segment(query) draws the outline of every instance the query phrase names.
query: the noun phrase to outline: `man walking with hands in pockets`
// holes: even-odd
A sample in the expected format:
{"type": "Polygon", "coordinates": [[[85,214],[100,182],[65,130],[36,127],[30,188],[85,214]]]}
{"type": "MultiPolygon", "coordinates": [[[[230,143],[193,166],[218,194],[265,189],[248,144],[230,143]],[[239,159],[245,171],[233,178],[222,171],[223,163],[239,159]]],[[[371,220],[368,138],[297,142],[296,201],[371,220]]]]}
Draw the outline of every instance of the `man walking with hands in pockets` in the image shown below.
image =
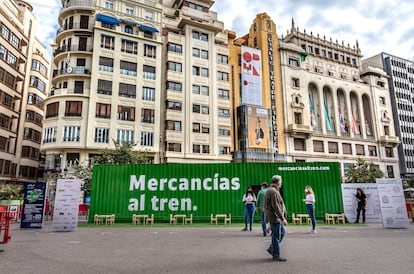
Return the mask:
{"type": "Polygon", "coordinates": [[[280,256],[280,244],[284,238],[285,230],[284,226],[287,225],[287,214],[284,202],[279,192],[282,185],[282,178],[278,175],[274,175],[272,178],[272,182],[270,187],[266,190],[265,205],[265,216],[266,222],[270,223],[272,233],[271,238],[271,244],[267,250],[272,256],[274,261],[286,261],[287,259],[280,256]]]}

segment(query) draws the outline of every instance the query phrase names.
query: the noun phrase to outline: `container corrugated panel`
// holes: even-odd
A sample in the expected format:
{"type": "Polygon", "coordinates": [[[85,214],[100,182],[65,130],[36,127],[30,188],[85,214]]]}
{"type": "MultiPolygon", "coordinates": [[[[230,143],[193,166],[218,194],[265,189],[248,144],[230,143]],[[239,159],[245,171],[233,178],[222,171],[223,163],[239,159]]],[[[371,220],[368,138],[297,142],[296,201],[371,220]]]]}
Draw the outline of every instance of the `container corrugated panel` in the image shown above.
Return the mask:
{"type": "Polygon", "coordinates": [[[94,165],[91,196],[90,215],[89,220],[93,220],[93,214],[116,214],[117,221],[130,221],[133,214],[154,214],[156,220],[169,221],[169,214],[193,214],[193,220],[206,221],[210,219],[210,214],[231,214],[234,221],[243,220],[244,208],[242,197],[250,185],[258,186],[263,182],[270,182],[273,175],[277,174],[282,176],[283,182],[283,194],[289,215],[293,213],[306,213],[306,209],[302,200],[305,196],[303,187],[308,184],[314,189],[316,198],[316,212],[317,218],[323,218],[325,212],[334,213],[343,212],[342,204],[340,172],[338,163],[233,163],[229,164],[195,164],[123,165],[94,165]]]}

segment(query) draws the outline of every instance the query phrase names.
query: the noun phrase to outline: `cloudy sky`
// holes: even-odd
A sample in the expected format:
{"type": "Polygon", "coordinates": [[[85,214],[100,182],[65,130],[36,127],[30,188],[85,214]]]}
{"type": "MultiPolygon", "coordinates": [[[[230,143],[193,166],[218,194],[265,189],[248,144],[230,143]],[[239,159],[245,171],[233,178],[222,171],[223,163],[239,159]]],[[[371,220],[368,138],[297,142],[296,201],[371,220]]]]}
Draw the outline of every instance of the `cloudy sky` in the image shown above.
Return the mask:
{"type": "MultiPolygon", "coordinates": [[[[324,36],[329,39],[354,46],[358,40],[360,48],[365,58],[383,52],[407,59],[414,59],[414,2],[399,0],[378,0],[374,1],[362,0],[268,0],[216,0],[212,9],[218,13],[218,20],[223,21],[226,29],[234,30],[240,36],[246,34],[256,14],[266,12],[276,24],[278,36],[285,35],[290,28],[292,17],[301,31],[306,29],[307,34],[311,32],[315,35],[324,36]]],[[[29,1],[33,6],[35,15],[38,19],[37,36],[47,46],[51,44],[55,35],[57,26],[57,15],[61,4],[60,0],[33,0],[29,1]]]]}

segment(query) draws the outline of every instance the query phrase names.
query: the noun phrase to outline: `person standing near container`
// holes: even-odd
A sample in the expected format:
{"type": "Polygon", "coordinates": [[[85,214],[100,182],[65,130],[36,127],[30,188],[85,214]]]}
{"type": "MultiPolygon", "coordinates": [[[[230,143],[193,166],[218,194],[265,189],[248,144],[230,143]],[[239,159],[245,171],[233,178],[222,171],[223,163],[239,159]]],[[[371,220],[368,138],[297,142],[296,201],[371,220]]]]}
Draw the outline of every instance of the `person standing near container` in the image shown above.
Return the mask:
{"type": "Polygon", "coordinates": [[[274,261],[286,261],[287,259],[280,256],[280,245],[284,237],[285,233],[284,225],[287,225],[287,214],[284,202],[282,197],[279,191],[282,185],[282,178],[278,175],[273,175],[271,186],[267,189],[265,199],[265,214],[266,222],[270,223],[272,233],[271,238],[271,244],[267,250],[272,256],[274,261]]]}
{"type": "Polygon", "coordinates": [[[243,196],[242,202],[245,204],[244,215],[245,228],[241,231],[247,231],[248,229],[248,220],[249,218],[250,230],[251,232],[252,230],[252,226],[254,218],[255,209],[256,197],[251,187],[249,187],[246,192],[243,196]]]}
{"type": "Polygon", "coordinates": [[[357,204],[357,215],[355,223],[359,223],[359,219],[361,211],[362,211],[362,220],[364,224],[365,222],[365,215],[367,202],[367,198],[365,193],[364,192],[361,188],[357,188],[356,198],[357,204]]]}
{"type": "Polygon", "coordinates": [[[306,187],[305,185],[305,190],[306,198],[302,200],[306,205],[307,212],[308,214],[312,224],[312,228],[311,233],[316,233],[316,226],[315,207],[315,196],[311,186],[307,185],[306,187]]]}
{"type": "Polygon", "coordinates": [[[260,209],[261,215],[261,220],[263,236],[266,236],[267,234],[266,223],[264,215],[264,203],[265,199],[266,191],[268,187],[268,183],[267,182],[263,182],[261,186],[261,190],[258,192],[256,206],[256,211],[259,211],[260,209]]]}

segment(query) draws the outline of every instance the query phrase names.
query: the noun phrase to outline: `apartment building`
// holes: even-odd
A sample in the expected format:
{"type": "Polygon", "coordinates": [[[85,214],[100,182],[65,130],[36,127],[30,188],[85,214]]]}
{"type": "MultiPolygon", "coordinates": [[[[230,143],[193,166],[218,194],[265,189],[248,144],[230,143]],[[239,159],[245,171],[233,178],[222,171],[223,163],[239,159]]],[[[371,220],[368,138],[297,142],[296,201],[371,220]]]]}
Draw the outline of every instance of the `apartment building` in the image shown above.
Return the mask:
{"type": "Polygon", "coordinates": [[[256,16],[247,34],[237,37],[235,32],[228,31],[229,57],[231,76],[231,112],[233,116],[233,129],[232,133],[234,162],[266,162],[287,161],[283,122],[283,112],[282,83],[280,77],[279,39],[276,32],[276,24],[265,12],[256,16]]]}
{"type": "Polygon", "coordinates": [[[0,26],[1,30],[0,43],[0,173],[0,183],[34,182],[43,177],[42,159],[40,151],[43,113],[43,107],[48,85],[48,68],[49,64],[46,58],[46,47],[35,37],[36,19],[32,14],[33,8],[29,3],[22,1],[0,0],[0,26]]]}
{"type": "Polygon", "coordinates": [[[414,99],[413,95],[414,87],[414,62],[409,60],[382,52],[374,56],[362,60],[363,66],[377,68],[386,72],[388,77],[388,84],[390,93],[390,97],[388,101],[384,98],[380,98],[380,104],[384,104],[391,105],[394,119],[394,123],[396,134],[402,143],[397,147],[401,177],[413,176],[414,172],[414,114],[413,107],[414,99]]]}
{"type": "Polygon", "coordinates": [[[59,26],[53,47],[51,86],[45,104],[45,115],[42,145],[46,160],[46,169],[51,172],[62,172],[76,161],[83,163],[88,161],[103,149],[115,149],[114,140],[120,143],[129,142],[137,143],[133,150],[144,152],[155,163],[159,163],[160,137],[159,125],[162,113],[161,105],[162,59],[162,45],[161,28],[162,6],[159,1],[143,0],[138,1],[80,0],[63,1],[58,17],[59,26]]]}
{"type": "Polygon", "coordinates": [[[280,40],[281,71],[283,86],[284,118],[284,126],[286,133],[286,153],[290,161],[334,161],[340,163],[342,173],[359,158],[372,162],[376,165],[389,177],[399,177],[397,146],[400,142],[394,130],[394,122],[386,72],[381,69],[361,65],[361,53],[358,42],[353,46],[305,31],[300,31],[292,19],[292,25],[287,35],[280,40]]]}
{"type": "Polygon", "coordinates": [[[217,14],[210,10],[215,1],[208,0],[196,0],[192,1],[174,0],[165,0],[164,4],[163,19],[164,55],[163,74],[166,80],[162,82],[164,92],[163,105],[164,113],[161,124],[162,132],[163,151],[161,157],[165,163],[184,163],[189,162],[208,163],[231,162],[231,135],[232,115],[230,111],[230,88],[229,53],[226,34],[223,30],[223,23],[217,20],[217,14]]]}

